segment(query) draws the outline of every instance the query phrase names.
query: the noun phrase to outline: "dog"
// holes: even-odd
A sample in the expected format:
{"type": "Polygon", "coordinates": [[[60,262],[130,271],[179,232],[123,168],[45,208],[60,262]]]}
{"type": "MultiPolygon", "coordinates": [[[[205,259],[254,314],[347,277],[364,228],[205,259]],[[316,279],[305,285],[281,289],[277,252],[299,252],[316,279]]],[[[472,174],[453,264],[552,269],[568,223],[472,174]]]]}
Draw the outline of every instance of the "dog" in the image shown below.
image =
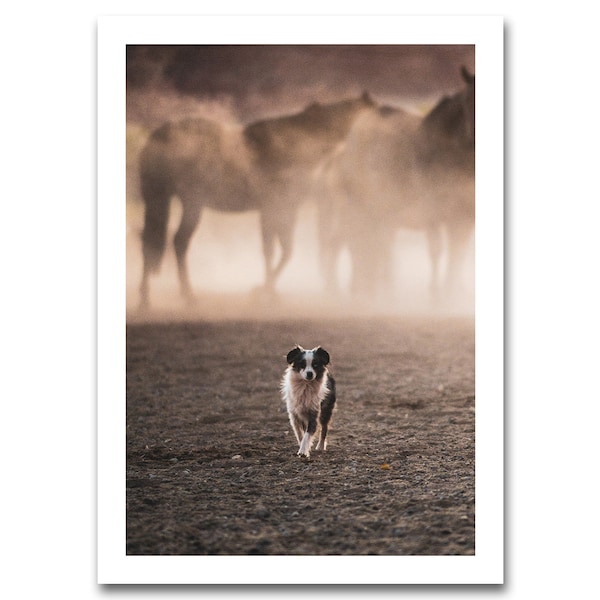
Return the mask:
{"type": "Polygon", "coordinates": [[[332,414],[336,401],[336,392],[335,381],[327,367],[330,362],[330,356],[328,352],[319,346],[307,351],[300,346],[295,346],[286,356],[288,365],[281,382],[281,393],[286,405],[291,425],[299,445],[298,456],[309,458],[312,444],[319,424],[320,434],[316,450],[326,450],[327,444],[327,435],[332,414]]]}

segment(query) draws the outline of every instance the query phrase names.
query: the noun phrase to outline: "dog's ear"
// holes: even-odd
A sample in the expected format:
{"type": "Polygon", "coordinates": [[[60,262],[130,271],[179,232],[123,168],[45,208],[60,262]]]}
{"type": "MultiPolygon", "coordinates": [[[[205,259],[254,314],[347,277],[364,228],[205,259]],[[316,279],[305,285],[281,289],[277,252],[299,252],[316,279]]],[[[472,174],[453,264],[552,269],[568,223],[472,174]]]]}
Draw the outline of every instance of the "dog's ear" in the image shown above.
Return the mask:
{"type": "Polygon", "coordinates": [[[286,359],[288,364],[292,364],[294,361],[304,350],[301,346],[298,345],[290,351],[287,355],[286,359]]]}
{"type": "Polygon", "coordinates": [[[316,347],[313,351],[315,355],[316,356],[322,360],[325,365],[329,364],[330,360],[330,356],[328,352],[326,350],[319,346],[320,347],[316,347]]]}

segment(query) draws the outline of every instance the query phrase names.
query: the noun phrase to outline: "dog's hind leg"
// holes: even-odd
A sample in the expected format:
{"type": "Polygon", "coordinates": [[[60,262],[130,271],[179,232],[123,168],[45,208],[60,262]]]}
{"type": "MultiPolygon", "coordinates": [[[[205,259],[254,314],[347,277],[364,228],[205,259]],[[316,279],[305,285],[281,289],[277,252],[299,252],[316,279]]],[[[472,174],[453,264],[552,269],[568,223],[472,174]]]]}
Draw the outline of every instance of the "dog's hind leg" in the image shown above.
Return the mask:
{"type": "Polygon", "coordinates": [[[318,450],[325,451],[327,447],[327,440],[328,426],[329,422],[321,419],[321,427],[319,440],[315,449],[318,450]]]}
{"type": "Polygon", "coordinates": [[[336,400],[335,391],[335,383],[331,376],[328,383],[330,388],[326,397],[322,400],[319,420],[321,427],[319,441],[315,449],[325,451],[327,447],[327,436],[329,425],[336,400]]]}
{"type": "Polygon", "coordinates": [[[332,412],[334,406],[327,406],[321,409],[321,414],[319,420],[321,426],[319,440],[317,445],[315,449],[325,451],[327,447],[327,435],[332,412]]]}

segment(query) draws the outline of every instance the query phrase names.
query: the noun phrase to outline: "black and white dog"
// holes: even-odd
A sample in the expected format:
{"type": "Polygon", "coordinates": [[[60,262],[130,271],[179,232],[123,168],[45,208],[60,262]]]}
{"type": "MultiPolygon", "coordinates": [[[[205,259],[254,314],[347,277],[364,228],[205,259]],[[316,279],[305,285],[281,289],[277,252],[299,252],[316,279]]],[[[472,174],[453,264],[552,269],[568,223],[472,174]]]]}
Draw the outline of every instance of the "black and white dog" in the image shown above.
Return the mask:
{"type": "Polygon", "coordinates": [[[335,381],[327,367],[330,361],[330,354],[320,346],[308,351],[297,345],[287,355],[288,367],[285,372],[281,384],[282,397],[286,404],[290,421],[299,445],[298,455],[308,458],[318,424],[320,424],[320,435],[316,450],[326,450],[327,442],[327,432],[336,400],[335,381]]]}

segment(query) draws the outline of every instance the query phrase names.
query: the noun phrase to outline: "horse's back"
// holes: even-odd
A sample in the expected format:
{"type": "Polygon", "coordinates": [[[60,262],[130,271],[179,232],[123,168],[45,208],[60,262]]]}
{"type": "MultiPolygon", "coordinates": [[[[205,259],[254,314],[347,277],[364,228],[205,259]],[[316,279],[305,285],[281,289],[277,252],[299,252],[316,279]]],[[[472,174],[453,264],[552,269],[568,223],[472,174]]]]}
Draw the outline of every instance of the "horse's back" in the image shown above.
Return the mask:
{"type": "Polygon", "coordinates": [[[155,130],[150,137],[142,153],[142,161],[154,165],[160,162],[175,168],[180,167],[186,163],[197,163],[201,160],[226,161],[243,161],[245,154],[239,128],[233,127],[227,127],[219,123],[204,119],[197,118],[168,123],[155,130]]]}
{"type": "Polygon", "coordinates": [[[340,142],[345,139],[352,125],[359,116],[372,107],[373,102],[366,93],[360,97],[329,104],[313,103],[299,113],[276,118],[260,120],[250,124],[244,130],[244,137],[248,145],[252,150],[262,168],[268,171],[281,171],[289,169],[304,170],[314,168],[328,158],[340,142]]]}
{"type": "Polygon", "coordinates": [[[227,125],[201,118],[195,118],[165,124],[152,133],[141,155],[141,165],[142,187],[145,182],[163,182],[163,186],[185,201],[193,198],[207,206],[223,211],[242,211],[257,207],[253,192],[253,158],[245,143],[239,126],[227,125]]]}
{"type": "Polygon", "coordinates": [[[442,98],[426,117],[419,129],[417,141],[417,166],[424,193],[439,209],[446,223],[474,222],[475,212],[475,147],[474,76],[466,77],[462,74],[467,84],[465,88],[453,95],[442,98]]]}

